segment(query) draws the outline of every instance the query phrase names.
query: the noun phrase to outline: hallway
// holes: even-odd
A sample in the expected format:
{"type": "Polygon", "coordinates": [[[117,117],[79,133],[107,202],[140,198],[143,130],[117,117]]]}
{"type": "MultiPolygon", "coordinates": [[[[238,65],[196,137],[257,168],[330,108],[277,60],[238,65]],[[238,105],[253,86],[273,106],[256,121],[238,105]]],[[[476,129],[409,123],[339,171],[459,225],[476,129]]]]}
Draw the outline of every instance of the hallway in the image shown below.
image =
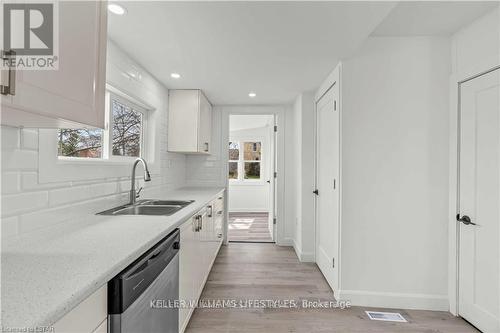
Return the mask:
{"type": "MultiPolygon", "coordinates": [[[[445,312],[440,312],[409,310],[398,310],[409,322],[401,323],[374,321],[369,320],[364,312],[367,308],[352,307],[348,309],[311,309],[291,308],[271,309],[255,308],[251,309],[215,308],[196,309],[186,330],[187,333],[236,332],[298,332],[311,333],[315,332],[362,333],[370,332],[379,333],[397,333],[401,332],[420,333],[457,333],[478,332],[466,322],[445,312]]],[[[222,247],[212,269],[200,300],[225,300],[229,299],[244,300],[299,300],[303,299],[333,301],[333,294],[316,265],[311,263],[300,263],[291,247],[280,247],[273,244],[237,244],[233,243],[222,247]]],[[[391,311],[386,308],[379,311],[391,311]]]]}

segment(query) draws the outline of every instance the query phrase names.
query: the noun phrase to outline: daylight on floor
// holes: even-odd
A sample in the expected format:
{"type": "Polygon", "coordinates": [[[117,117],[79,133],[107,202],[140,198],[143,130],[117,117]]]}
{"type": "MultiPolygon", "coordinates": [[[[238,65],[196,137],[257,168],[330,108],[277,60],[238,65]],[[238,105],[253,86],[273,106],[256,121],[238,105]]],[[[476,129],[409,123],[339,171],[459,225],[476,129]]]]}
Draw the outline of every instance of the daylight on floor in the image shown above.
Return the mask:
{"type": "Polygon", "coordinates": [[[0,78],[0,332],[105,333],[369,333],[500,333],[500,0],[450,1],[332,1],[2,0],[0,4],[1,47],[0,78]]]}

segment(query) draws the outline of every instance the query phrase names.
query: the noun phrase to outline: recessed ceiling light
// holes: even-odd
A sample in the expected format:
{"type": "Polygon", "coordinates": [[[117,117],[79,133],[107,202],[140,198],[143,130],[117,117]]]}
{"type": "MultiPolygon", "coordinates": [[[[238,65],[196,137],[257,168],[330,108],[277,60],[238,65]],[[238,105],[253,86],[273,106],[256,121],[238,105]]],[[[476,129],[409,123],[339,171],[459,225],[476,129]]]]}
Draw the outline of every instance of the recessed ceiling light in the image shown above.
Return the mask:
{"type": "Polygon", "coordinates": [[[181,75],[177,73],[171,73],[170,76],[175,79],[177,79],[181,77],[181,75]]]}
{"type": "Polygon", "coordinates": [[[122,15],[126,14],[126,9],[120,5],[119,5],[115,3],[111,3],[109,4],[108,5],[108,10],[114,14],[118,15],[122,15]]]}
{"type": "Polygon", "coordinates": [[[252,92],[251,92],[247,95],[252,98],[256,97],[256,93],[252,92]]]}

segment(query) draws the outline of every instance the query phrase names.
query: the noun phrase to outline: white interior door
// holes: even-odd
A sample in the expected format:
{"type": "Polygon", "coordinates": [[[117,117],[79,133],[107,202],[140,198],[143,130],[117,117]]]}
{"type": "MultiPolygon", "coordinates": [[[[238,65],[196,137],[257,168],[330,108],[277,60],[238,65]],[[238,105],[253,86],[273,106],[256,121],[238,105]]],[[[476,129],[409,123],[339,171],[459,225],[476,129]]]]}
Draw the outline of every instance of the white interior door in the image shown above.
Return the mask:
{"type": "Polygon", "coordinates": [[[339,278],[338,273],[339,231],[339,162],[340,158],[339,149],[340,131],[339,120],[339,111],[337,107],[338,93],[338,86],[334,84],[320,99],[316,104],[316,127],[317,131],[316,146],[316,258],[317,264],[330,285],[334,290],[338,289],[339,278]]]}
{"type": "Polygon", "coordinates": [[[459,314],[485,333],[490,332],[500,332],[500,204],[500,87],[499,82],[500,70],[496,70],[461,84],[460,133],[460,158],[459,199],[460,215],[457,216],[460,230],[459,249],[459,314]]]}
{"type": "Polygon", "coordinates": [[[276,118],[277,117],[273,116],[273,128],[271,133],[269,147],[270,145],[270,162],[269,187],[269,224],[269,228],[271,235],[273,241],[276,242],[276,225],[273,221],[277,221],[276,216],[276,180],[275,176],[277,161],[276,136],[277,136],[276,125],[276,118]]]}

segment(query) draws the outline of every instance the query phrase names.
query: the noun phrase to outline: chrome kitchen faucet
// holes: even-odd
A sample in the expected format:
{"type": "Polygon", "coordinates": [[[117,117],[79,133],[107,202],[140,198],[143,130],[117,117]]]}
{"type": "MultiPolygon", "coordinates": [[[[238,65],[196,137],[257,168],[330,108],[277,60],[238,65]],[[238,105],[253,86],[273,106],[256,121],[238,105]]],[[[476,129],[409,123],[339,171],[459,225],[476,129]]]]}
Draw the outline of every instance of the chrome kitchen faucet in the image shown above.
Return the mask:
{"type": "Polygon", "coordinates": [[[131,188],[129,197],[130,199],[130,204],[135,204],[137,198],[139,194],[142,189],[142,186],[136,193],[135,186],[135,174],[137,165],[141,162],[143,164],[144,170],[144,181],[151,181],[151,177],[148,168],[147,164],[145,160],[141,158],[137,158],[134,163],[132,169],[131,188]]]}

